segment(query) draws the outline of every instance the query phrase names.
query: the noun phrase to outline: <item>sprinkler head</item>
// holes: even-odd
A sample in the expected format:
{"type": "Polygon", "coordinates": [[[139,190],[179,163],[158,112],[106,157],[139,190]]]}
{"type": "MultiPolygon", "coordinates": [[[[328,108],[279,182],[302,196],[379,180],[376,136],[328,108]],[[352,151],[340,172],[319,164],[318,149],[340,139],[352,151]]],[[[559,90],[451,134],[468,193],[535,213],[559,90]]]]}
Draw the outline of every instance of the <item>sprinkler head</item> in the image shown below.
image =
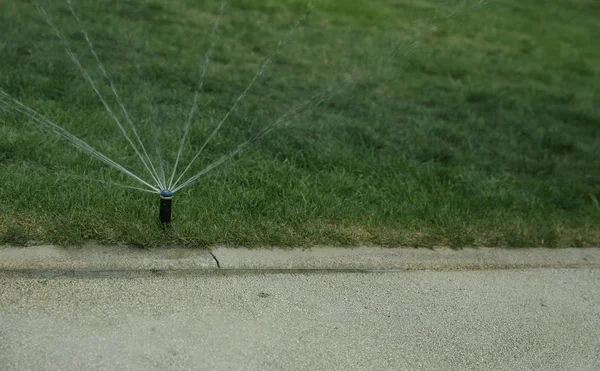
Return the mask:
{"type": "Polygon", "coordinates": [[[173,192],[168,190],[160,190],[160,206],[159,219],[162,224],[169,224],[171,221],[171,208],[172,204],[173,192]]]}

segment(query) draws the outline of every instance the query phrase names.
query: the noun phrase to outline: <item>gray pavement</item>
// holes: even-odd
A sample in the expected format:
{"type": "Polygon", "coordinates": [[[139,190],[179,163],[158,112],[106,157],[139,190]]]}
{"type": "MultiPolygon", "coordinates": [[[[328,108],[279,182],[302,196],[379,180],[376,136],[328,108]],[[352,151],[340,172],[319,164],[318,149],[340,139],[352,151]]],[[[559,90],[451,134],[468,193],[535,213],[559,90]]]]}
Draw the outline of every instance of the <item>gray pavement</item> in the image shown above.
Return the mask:
{"type": "Polygon", "coordinates": [[[53,246],[12,247],[0,245],[0,272],[47,272],[85,274],[101,271],[107,274],[111,271],[135,271],[139,273],[155,271],[209,271],[213,269],[258,270],[457,270],[531,268],[600,267],[600,248],[571,248],[559,249],[539,248],[517,249],[487,248],[469,248],[463,249],[437,248],[433,249],[361,247],[353,248],[319,247],[308,249],[288,249],[278,248],[256,249],[218,247],[208,250],[203,249],[171,248],[142,249],[123,246],[105,246],[90,244],[82,247],[65,248],[53,246]]]}
{"type": "MultiPolygon", "coordinates": [[[[237,269],[219,269],[235,264],[223,251],[153,251],[154,260],[143,252],[132,255],[130,260],[122,259],[114,270],[109,257],[118,250],[89,249],[90,259],[85,258],[84,250],[46,248],[45,259],[36,259],[27,249],[0,248],[0,370],[105,370],[121,369],[144,370],[186,369],[362,370],[369,369],[443,370],[560,370],[600,370],[600,270],[598,249],[537,251],[523,250],[522,267],[511,249],[503,251],[512,258],[486,250],[465,250],[472,260],[453,255],[461,251],[406,249],[402,262],[390,269],[374,264],[375,258],[365,258],[362,266],[355,251],[303,253],[295,250],[285,259],[280,251],[256,270],[247,268],[259,264],[250,255],[262,253],[240,250],[247,258],[237,260],[237,269]],[[442,264],[445,256],[457,264],[442,264]],[[372,270],[351,271],[364,266],[372,270]],[[127,276],[122,272],[138,272],[127,276]],[[345,254],[354,258],[339,258],[345,254]]],[[[372,254],[389,253],[376,250],[372,254]]]]}

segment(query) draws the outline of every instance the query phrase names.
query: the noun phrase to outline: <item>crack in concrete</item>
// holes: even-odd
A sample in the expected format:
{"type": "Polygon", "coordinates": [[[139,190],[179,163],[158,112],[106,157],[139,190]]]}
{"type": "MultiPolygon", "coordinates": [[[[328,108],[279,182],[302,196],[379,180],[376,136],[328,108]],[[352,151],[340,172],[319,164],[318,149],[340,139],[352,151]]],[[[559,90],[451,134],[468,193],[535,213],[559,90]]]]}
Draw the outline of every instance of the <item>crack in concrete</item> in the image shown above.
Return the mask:
{"type": "Polygon", "coordinates": [[[209,251],[209,253],[212,257],[216,263],[218,269],[221,269],[220,263],[219,261],[215,255],[212,251],[209,251]]]}

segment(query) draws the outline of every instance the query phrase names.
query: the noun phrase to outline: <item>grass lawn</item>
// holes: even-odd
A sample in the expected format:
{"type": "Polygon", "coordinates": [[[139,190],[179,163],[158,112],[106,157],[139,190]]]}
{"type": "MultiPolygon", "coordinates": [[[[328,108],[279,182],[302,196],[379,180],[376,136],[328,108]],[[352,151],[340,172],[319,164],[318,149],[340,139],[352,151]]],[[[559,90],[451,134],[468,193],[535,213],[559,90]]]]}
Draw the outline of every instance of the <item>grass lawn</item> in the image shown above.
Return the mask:
{"type": "MultiPolygon", "coordinates": [[[[146,246],[173,243],[197,246],[218,244],[247,245],[351,245],[366,244],[426,246],[600,246],[600,46],[600,3],[592,0],[491,0],[486,3],[442,0],[314,0],[314,10],[279,49],[277,45],[306,10],[306,2],[293,0],[231,0],[224,13],[178,172],[182,172],[274,49],[279,51],[185,176],[196,174],[298,104],[320,92],[331,93],[321,105],[303,110],[292,121],[174,195],[172,226],[163,231],[158,222],[158,196],[91,180],[145,186],[78,150],[0,100],[0,243],[23,244],[37,241],[75,245],[88,240],[146,246]],[[326,90],[339,81],[350,82],[336,90],[326,90]]],[[[169,179],[211,38],[210,33],[219,14],[220,1],[169,0],[72,0],[158,171],[161,156],[169,179]]],[[[144,166],[73,63],[58,39],[30,1],[7,0],[0,2],[0,89],[46,116],[153,185],[144,166]]],[[[40,1],[118,115],[120,110],[65,1],[40,1]]]]}

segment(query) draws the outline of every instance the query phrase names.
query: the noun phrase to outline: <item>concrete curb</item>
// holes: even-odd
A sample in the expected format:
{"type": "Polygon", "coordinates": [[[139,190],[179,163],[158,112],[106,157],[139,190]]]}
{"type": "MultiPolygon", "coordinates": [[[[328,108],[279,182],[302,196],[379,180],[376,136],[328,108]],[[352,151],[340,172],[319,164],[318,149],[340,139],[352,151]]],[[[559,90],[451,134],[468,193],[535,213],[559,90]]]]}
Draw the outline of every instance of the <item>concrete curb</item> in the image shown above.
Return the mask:
{"type": "Polygon", "coordinates": [[[221,269],[252,269],[263,270],[274,269],[283,270],[287,269],[340,270],[453,270],[498,269],[549,267],[600,266],[600,249],[595,248],[583,249],[572,248],[558,249],[537,248],[519,249],[487,248],[471,248],[461,249],[439,248],[433,249],[364,247],[348,248],[319,247],[311,249],[277,249],[215,248],[212,252],[221,269]]]}
{"type": "Polygon", "coordinates": [[[79,248],[67,248],[51,246],[16,247],[0,246],[0,272],[34,271],[99,272],[131,271],[142,272],[167,271],[204,272],[229,270],[262,271],[311,270],[460,270],[578,267],[600,267],[600,248],[572,248],[556,249],[538,248],[516,249],[490,248],[474,248],[460,249],[440,248],[432,249],[364,247],[350,248],[318,247],[307,249],[285,249],[279,248],[257,249],[218,247],[211,250],[180,248],[146,249],[118,246],[101,246],[89,244],[79,248]]]}
{"type": "Polygon", "coordinates": [[[120,246],[102,246],[89,244],[81,247],[70,248],[51,246],[11,247],[0,247],[0,271],[35,270],[78,270],[85,271],[136,270],[140,271],[169,270],[216,269],[217,265],[210,251],[180,248],[160,249],[143,249],[120,246]]]}

